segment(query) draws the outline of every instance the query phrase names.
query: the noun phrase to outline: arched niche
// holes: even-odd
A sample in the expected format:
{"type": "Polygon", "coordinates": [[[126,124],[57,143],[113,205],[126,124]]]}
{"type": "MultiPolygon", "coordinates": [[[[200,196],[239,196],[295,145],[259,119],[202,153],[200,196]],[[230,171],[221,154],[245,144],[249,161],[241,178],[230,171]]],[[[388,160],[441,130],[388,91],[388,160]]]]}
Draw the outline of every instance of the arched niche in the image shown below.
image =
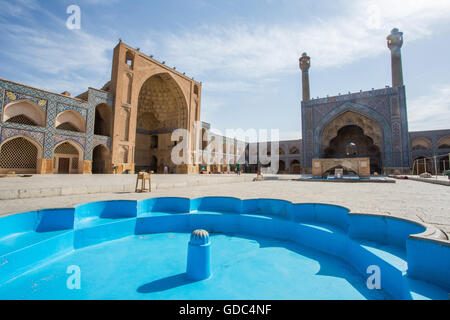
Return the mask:
{"type": "Polygon", "coordinates": [[[279,160],[279,173],[285,173],[286,167],[286,165],[285,161],[281,160],[279,160]]]}
{"type": "MultiPolygon", "coordinates": [[[[173,131],[181,128],[188,129],[188,112],[187,103],[183,93],[177,82],[167,73],[161,73],[149,77],[143,84],[139,93],[137,113],[136,135],[134,159],[136,171],[143,170],[148,171],[151,167],[153,155],[161,161],[164,159],[171,159],[171,149],[174,144],[167,148],[151,148],[151,136],[158,134],[160,142],[170,145],[170,138],[173,131]]],[[[166,163],[171,169],[172,163],[166,163]]]]}
{"type": "Polygon", "coordinates": [[[411,144],[412,150],[432,150],[432,142],[428,139],[423,137],[419,137],[414,139],[411,144]]]}
{"type": "Polygon", "coordinates": [[[357,125],[361,120],[366,126],[362,127],[366,135],[370,137],[381,150],[381,156],[384,166],[392,166],[392,155],[391,126],[384,116],[375,110],[366,106],[356,103],[346,102],[339,106],[332,109],[316,124],[311,137],[313,141],[313,152],[312,156],[318,158],[322,157],[324,150],[328,147],[327,142],[333,139],[340,127],[353,124],[357,125]],[[348,122],[342,123],[333,129],[331,124],[336,124],[337,119],[343,120],[346,117],[348,117],[348,122]],[[344,116],[342,116],[347,113],[351,113],[344,116]]]}
{"type": "Polygon", "coordinates": [[[12,102],[5,106],[3,114],[3,122],[15,123],[36,126],[45,127],[45,115],[42,109],[36,104],[28,100],[20,100],[12,102]]]}
{"type": "Polygon", "coordinates": [[[296,174],[300,174],[301,170],[301,164],[299,160],[295,159],[296,160],[291,161],[290,167],[291,173],[296,174]]]}
{"type": "Polygon", "coordinates": [[[322,155],[328,147],[333,147],[329,145],[331,141],[338,136],[338,131],[347,126],[356,126],[362,129],[364,135],[370,137],[378,148],[382,149],[383,143],[383,132],[381,128],[376,121],[368,117],[358,113],[351,111],[347,111],[338,116],[331,121],[326,125],[322,131],[321,137],[322,155]]]}
{"type": "Polygon", "coordinates": [[[19,135],[10,138],[2,142],[0,146],[0,172],[5,173],[11,171],[18,173],[32,174],[37,173],[37,168],[38,160],[43,157],[43,148],[36,140],[24,135],[19,135]]]}
{"type": "Polygon", "coordinates": [[[82,173],[83,169],[83,165],[84,151],[82,147],[77,143],[70,140],[65,141],[61,142],[55,146],[53,151],[54,161],[54,174],[75,174],[82,173]]]}
{"type": "Polygon", "coordinates": [[[68,110],[62,112],[58,114],[55,120],[55,128],[57,129],[70,131],[81,132],[83,133],[86,132],[86,121],[81,114],[73,110],[68,110]]]}
{"type": "Polygon", "coordinates": [[[322,157],[327,158],[349,158],[366,157],[370,158],[371,172],[381,172],[381,150],[374,142],[372,138],[366,135],[363,129],[357,125],[351,124],[352,125],[347,125],[339,129],[336,136],[328,143],[328,147],[324,151],[322,157]]]}
{"type": "Polygon", "coordinates": [[[438,141],[438,149],[450,149],[450,136],[446,136],[442,138],[438,141]]]}
{"type": "Polygon", "coordinates": [[[95,174],[105,174],[109,173],[111,164],[111,157],[110,150],[105,145],[101,144],[99,144],[93,149],[92,164],[92,173],[95,174]]]}
{"type": "Polygon", "coordinates": [[[94,134],[97,135],[107,136],[111,137],[112,125],[112,110],[107,104],[103,103],[96,106],[95,111],[94,134]]]}

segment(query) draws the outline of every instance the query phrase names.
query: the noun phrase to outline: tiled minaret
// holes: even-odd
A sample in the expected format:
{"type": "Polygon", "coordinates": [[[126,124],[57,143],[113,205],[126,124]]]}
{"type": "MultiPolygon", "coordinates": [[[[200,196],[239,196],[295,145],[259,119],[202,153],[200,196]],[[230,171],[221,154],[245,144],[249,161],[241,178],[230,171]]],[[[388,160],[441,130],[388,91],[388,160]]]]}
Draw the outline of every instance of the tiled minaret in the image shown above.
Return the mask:
{"type": "Polygon", "coordinates": [[[305,53],[304,52],[299,60],[299,62],[300,68],[302,72],[302,89],[303,101],[307,101],[310,100],[310,92],[309,75],[310,61],[310,57],[305,53]]]}
{"type": "Polygon", "coordinates": [[[403,33],[396,28],[391,31],[391,34],[387,37],[388,47],[391,51],[392,71],[392,86],[395,87],[403,86],[402,58],[401,57],[401,48],[403,44],[403,33]]]}

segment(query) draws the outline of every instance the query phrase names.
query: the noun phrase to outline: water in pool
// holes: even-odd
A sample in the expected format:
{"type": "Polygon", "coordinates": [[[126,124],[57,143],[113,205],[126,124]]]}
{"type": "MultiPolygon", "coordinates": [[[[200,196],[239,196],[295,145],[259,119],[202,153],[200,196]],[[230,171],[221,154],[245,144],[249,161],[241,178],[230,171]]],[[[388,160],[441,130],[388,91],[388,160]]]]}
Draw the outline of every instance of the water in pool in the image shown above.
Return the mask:
{"type": "Polygon", "coordinates": [[[7,299],[382,299],[390,297],[382,291],[368,289],[363,278],[356,273],[349,265],[338,259],[292,243],[257,237],[247,237],[240,235],[211,234],[212,278],[195,282],[190,281],[186,275],[187,244],[191,235],[180,233],[165,233],[167,234],[135,235],[74,251],[38,267],[0,287],[0,299],[7,299]],[[66,283],[70,275],[65,272],[70,265],[77,265],[80,269],[81,288],[69,290],[66,283]]]}
{"type": "MultiPolygon", "coordinates": [[[[450,282],[450,247],[446,243],[410,236],[430,232],[423,224],[393,217],[375,216],[368,214],[349,214],[349,209],[335,205],[303,203],[297,204],[277,199],[257,199],[243,200],[234,198],[206,197],[197,199],[175,198],[155,198],[138,201],[107,201],[81,205],[74,208],[41,210],[0,218],[0,299],[243,299],[447,299],[450,282]],[[205,280],[192,281],[192,272],[201,274],[195,264],[190,264],[191,278],[187,275],[188,246],[192,230],[203,229],[209,232],[212,276],[205,280]],[[378,268],[380,290],[368,288],[367,281],[374,267],[378,268]]],[[[205,245],[200,240],[196,245],[205,245]]]]}

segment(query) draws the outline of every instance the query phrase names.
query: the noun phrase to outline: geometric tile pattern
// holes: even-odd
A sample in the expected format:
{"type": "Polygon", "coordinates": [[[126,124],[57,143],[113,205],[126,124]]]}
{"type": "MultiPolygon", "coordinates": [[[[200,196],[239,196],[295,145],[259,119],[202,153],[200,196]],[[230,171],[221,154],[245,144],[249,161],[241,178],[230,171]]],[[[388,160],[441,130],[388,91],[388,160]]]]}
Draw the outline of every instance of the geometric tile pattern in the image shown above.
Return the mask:
{"type": "Polygon", "coordinates": [[[92,160],[92,154],[93,150],[96,146],[100,144],[104,144],[110,151],[111,145],[111,138],[107,137],[100,136],[94,135],[95,107],[100,104],[105,104],[109,106],[113,111],[114,98],[112,94],[107,92],[102,91],[91,88],[89,88],[89,100],[88,102],[91,107],[90,112],[88,117],[90,121],[87,122],[87,132],[90,134],[86,136],[86,145],[85,149],[87,155],[86,160],[92,160]]]}
{"type": "Polygon", "coordinates": [[[111,138],[106,136],[99,136],[95,135],[93,138],[92,143],[92,147],[93,149],[99,145],[103,145],[107,147],[110,151],[111,149],[111,138]]]}
{"type": "Polygon", "coordinates": [[[15,123],[4,123],[0,121],[0,126],[1,132],[0,139],[0,143],[6,139],[16,135],[23,135],[28,136],[34,139],[43,147],[44,153],[44,158],[52,159],[55,145],[67,140],[74,141],[84,149],[84,160],[92,160],[92,151],[95,146],[99,144],[105,144],[109,149],[111,145],[110,137],[94,136],[95,107],[101,103],[105,103],[113,110],[113,97],[110,93],[90,88],[88,94],[88,101],[78,99],[41,90],[9,81],[0,79],[0,119],[1,119],[4,106],[11,102],[24,99],[30,100],[35,103],[43,110],[46,117],[46,127],[38,127],[15,123]],[[84,133],[55,129],[55,119],[59,113],[68,110],[72,110],[78,112],[86,121],[86,132],[84,133]]]}
{"type": "Polygon", "coordinates": [[[32,138],[38,142],[42,146],[44,143],[44,132],[35,131],[18,129],[3,127],[1,131],[1,134],[0,143],[12,137],[20,135],[28,136],[28,137],[32,138]]]}
{"type": "Polygon", "coordinates": [[[377,123],[383,130],[383,150],[381,150],[383,157],[383,166],[390,167],[409,167],[410,163],[408,139],[408,130],[406,114],[406,106],[405,91],[404,86],[395,88],[391,87],[382,89],[323,98],[306,101],[302,101],[302,136],[304,137],[303,146],[303,167],[311,168],[313,158],[320,157],[320,148],[322,131],[328,123],[332,121],[334,117],[338,117],[344,112],[352,110],[366,116],[377,123]],[[391,118],[391,101],[395,100],[399,106],[395,113],[395,118],[391,118]],[[348,104],[348,110],[345,109],[348,104]],[[314,132],[313,136],[310,135],[314,132]]]}
{"type": "Polygon", "coordinates": [[[450,154],[450,149],[439,149],[438,143],[442,138],[446,137],[450,137],[450,129],[445,130],[435,130],[425,131],[409,132],[409,139],[412,146],[413,141],[419,138],[424,138],[431,142],[431,149],[424,150],[426,149],[413,150],[411,151],[412,155],[412,161],[420,157],[430,157],[434,156],[441,157],[450,154]]]}
{"type": "Polygon", "coordinates": [[[4,99],[3,105],[5,106],[10,103],[16,101],[24,100],[28,100],[33,102],[40,107],[42,111],[46,114],[48,100],[37,97],[32,96],[18,92],[14,92],[9,90],[5,90],[4,99]]]}
{"type": "Polygon", "coordinates": [[[54,147],[62,142],[67,141],[73,141],[77,143],[84,149],[85,149],[85,145],[86,139],[83,137],[73,136],[67,135],[55,134],[54,137],[53,141],[53,145],[54,147]]]}
{"type": "Polygon", "coordinates": [[[86,121],[87,119],[88,110],[83,108],[80,108],[72,106],[59,103],[57,106],[57,112],[58,114],[64,111],[71,110],[78,112],[86,121]]]}

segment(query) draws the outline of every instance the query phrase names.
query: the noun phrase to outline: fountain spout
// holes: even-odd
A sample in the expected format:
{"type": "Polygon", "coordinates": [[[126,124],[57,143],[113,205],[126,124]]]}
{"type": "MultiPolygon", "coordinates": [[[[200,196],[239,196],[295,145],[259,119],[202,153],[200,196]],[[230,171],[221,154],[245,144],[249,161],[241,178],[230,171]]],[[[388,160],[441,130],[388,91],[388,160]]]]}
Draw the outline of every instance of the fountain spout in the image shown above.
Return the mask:
{"type": "Polygon", "coordinates": [[[211,276],[211,269],[210,246],[211,244],[208,231],[202,230],[196,230],[192,232],[188,246],[187,271],[187,276],[192,280],[198,281],[206,279],[211,276]]]}

